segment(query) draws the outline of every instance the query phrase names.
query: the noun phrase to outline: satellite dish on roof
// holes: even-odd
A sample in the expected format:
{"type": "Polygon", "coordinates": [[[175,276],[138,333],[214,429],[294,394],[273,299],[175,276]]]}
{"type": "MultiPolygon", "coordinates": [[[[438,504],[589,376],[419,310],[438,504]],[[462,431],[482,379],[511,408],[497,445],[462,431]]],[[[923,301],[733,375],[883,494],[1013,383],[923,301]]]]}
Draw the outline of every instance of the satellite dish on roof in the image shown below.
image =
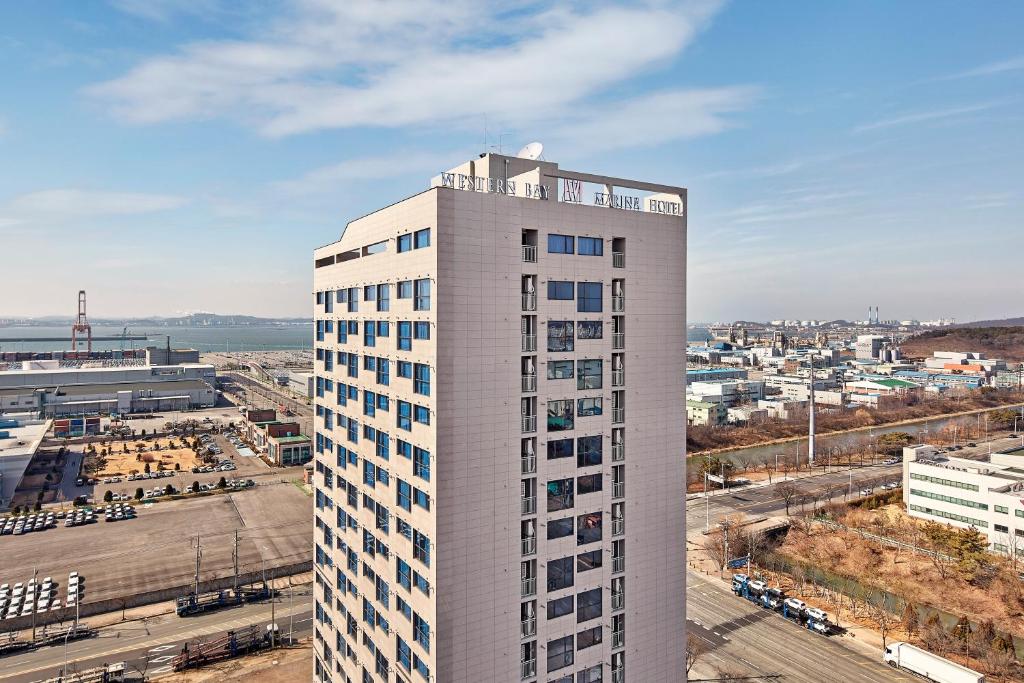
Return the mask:
{"type": "Polygon", "coordinates": [[[516,156],[524,159],[535,160],[541,157],[543,149],[542,143],[536,141],[527,144],[518,152],[516,156]]]}

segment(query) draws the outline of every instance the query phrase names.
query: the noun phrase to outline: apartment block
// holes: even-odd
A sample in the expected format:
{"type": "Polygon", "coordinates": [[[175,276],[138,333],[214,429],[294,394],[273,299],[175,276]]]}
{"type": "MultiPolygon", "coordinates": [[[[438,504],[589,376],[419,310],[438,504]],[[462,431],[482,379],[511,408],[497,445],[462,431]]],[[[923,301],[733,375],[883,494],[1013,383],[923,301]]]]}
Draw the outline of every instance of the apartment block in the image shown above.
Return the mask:
{"type": "Polygon", "coordinates": [[[686,189],[560,169],[554,162],[486,154],[433,178],[429,189],[348,223],[340,240],[314,253],[315,385],[315,679],[339,683],[381,681],[616,683],[685,681],[685,279],[686,249],[686,189]]]}

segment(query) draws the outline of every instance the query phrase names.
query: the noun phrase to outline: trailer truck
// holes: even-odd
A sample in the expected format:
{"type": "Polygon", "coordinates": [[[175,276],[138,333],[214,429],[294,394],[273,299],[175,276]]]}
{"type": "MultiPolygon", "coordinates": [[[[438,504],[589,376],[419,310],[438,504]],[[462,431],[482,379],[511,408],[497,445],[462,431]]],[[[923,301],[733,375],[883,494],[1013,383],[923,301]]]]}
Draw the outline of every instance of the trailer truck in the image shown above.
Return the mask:
{"type": "Polygon", "coordinates": [[[985,676],[968,668],[922,649],[904,642],[894,642],[886,646],[883,656],[884,661],[894,668],[903,669],[921,676],[936,683],[985,683],[985,676]]]}

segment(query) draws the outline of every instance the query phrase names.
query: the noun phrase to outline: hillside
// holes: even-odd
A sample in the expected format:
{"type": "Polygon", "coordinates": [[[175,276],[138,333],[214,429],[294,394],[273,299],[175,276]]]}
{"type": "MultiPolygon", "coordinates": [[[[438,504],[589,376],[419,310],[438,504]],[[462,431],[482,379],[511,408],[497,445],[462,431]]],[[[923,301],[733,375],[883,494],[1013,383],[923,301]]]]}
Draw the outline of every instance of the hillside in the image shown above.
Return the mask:
{"type": "Polygon", "coordinates": [[[900,346],[906,357],[919,358],[929,356],[935,351],[975,351],[985,353],[988,357],[1005,359],[1011,362],[1024,362],[1024,326],[1001,326],[997,327],[965,327],[945,328],[925,332],[906,339],[900,346]]]}

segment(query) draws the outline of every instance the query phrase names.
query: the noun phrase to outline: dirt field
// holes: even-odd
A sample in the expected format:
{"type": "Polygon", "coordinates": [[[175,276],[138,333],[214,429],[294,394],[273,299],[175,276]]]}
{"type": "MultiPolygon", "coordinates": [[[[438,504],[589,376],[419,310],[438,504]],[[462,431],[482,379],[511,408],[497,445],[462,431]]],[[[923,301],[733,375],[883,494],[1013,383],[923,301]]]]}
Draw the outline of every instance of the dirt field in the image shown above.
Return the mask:
{"type": "Polygon", "coordinates": [[[152,471],[165,470],[175,470],[176,466],[181,470],[188,471],[194,466],[202,462],[190,447],[184,447],[180,439],[159,438],[150,440],[140,440],[132,442],[114,442],[106,455],[102,455],[106,447],[98,447],[99,454],[89,458],[98,458],[104,465],[95,476],[100,477],[124,476],[145,471],[145,465],[149,464],[152,471]],[[171,443],[177,447],[171,448],[171,443]]]}
{"type": "Polygon", "coordinates": [[[307,639],[304,643],[288,649],[241,658],[212,665],[196,671],[184,672],[161,677],[160,681],[168,683],[211,683],[215,681],[240,681],[244,680],[248,683],[292,683],[296,681],[308,681],[312,679],[313,671],[313,658],[311,642],[307,639]]]}

